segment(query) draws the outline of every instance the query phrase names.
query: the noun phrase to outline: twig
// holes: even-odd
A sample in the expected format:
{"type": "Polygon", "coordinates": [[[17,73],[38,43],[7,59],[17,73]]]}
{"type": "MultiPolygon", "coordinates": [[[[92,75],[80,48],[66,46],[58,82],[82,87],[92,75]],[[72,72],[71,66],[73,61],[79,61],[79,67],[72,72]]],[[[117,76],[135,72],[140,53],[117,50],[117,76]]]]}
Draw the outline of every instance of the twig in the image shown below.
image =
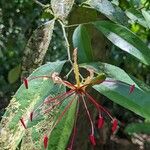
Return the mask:
{"type": "Polygon", "coordinates": [[[40,2],[37,0],[33,0],[33,2],[34,2],[43,8],[44,8],[44,9],[49,7],[51,5],[45,5],[40,2]]]}
{"type": "Polygon", "coordinates": [[[70,25],[66,25],[63,27],[67,28],[74,27],[80,25],[86,25],[94,23],[92,22],[86,22],[88,23],[75,24],[70,25]]]}
{"type": "Polygon", "coordinates": [[[65,25],[60,21],[62,20],[58,20],[61,25],[63,33],[64,39],[65,37],[67,51],[68,59],[71,63],[72,64],[70,50],[70,45],[68,41],[65,29],[65,25]]]}

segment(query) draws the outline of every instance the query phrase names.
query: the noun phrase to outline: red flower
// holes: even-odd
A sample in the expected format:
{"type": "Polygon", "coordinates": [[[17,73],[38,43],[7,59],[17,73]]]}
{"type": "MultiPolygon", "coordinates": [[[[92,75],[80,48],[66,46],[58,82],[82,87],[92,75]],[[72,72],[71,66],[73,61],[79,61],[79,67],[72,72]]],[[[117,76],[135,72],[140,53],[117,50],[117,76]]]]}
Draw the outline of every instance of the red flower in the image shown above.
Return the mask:
{"type": "MultiPolygon", "coordinates": [[[[74,124],[73,132],[70,145],[68,149],[68,150],[72,150],[74,140],[75,140],[76,131],[76,126],[78,114],[78,108],[80,103],[83,104],[83,108],[84,107],[88,117],[90,125],[90,134],[89,139],[92,145],[96,146],[96,143],[94,135],[94,125],[93,121],[92,116],[88,108],[87,102],[88,102],[95,106],[96,109],[98,114],[102,114],[105,113],[112,121],[112,133],[116,132],[118,128],[118,120],[113,117],[112,116],[110,112],[93,98],[86,90],[87,87],[102,83],[103,82],[117,82],[114,80],[106,80],[106,78],[105,74],[101,74],[96,77],[94,77],[94,73],[90,70],[86,69],[89,71],[90,76],[89,76],[85,79],[82,81],[80,81],[80,77],[79,68],[77,62],[77,52],[75,49],[74,54],[74,58],[73,69],[75,76],[76,83],[75,85],[67,81],[63,80],[59,77],[58,73],[54,72],[51,76],[43,76],[31,77],[27,80],[25,77],[23,81],[26,88],[27,90],[28,88],[28,81],[39,78],[47,78],[51,80],[55,83],[64,85],[65,86],[69,89],[71,89],[64,93],[62,93],[54,97],[49,96],[43,100],[42,104],[32,112],[30,114],[30,121],[33,121],[33,113],[35,119],[36,117],[41,109],[40,115],[42,114],[46,114],[52,111],[57,107],[61,105],[65,101],[67,101],[67,98],[73,95],[74,95],[72,99],[68,101],[68,103],[64,109],[58,117],[51,129],[51,131],[54,129],[61,120],[64,115],[68,110],[71,106],[74,101],[77,100],[77,107],[75,119],[74,124]]],[[[99,115],[98,122],[97,121],[98,128],[102,128],[104,124],[104,120],[103,116],[99,115]]],[[[45,134],[44,139],[44,147],[46,150],[48,143],[48,138],[45,134]]],[[[133,92],[135,85],[131,85],[130,87],[129,94],[133,92]]],[[[25,124],[22,117],[20,120],[25,129],[26,128],[25,124]]]]}

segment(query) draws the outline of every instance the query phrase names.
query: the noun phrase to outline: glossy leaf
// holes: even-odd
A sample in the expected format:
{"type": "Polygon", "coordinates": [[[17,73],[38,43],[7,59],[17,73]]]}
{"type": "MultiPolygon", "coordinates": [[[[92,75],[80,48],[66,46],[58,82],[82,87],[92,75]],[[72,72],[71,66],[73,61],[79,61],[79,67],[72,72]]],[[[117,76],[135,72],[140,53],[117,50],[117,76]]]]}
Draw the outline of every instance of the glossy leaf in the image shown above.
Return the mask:
{"type": "Polygon", "coordinates": [[[80,66],[87,68],[89,68],[93,69],[96,73],[100,74],[101,73],[105,73],[107,77],[113,78],[113,79],[128,83],[129,84],[135,84],[137,88],[138,87],[139,88],[135,81],[125,72],[125,71],[118,67],[110,64],[99,62],[95,62],[91,63],[81,64],[80,66]]]}
{"type": "Polygon", "coordinates": [[[85,25],[79,25],[75,30],[73,34],[73,42],[74,48],[77,48],[78,50],[78,59],[79,63],[89,62],[93,61],[93,54],[91,44],[91,40],[89,35],[88,32],[84,26],[85,25]]]}
{"type": "MultiPolygon", "coordinates": [[[[25,130],[22,126],[20,122],[20,118],[23,117],[26,121],[25,123],[29,122],[30,117],[29,116],[30,112],[45,99],[45,97],[52,94],[51,92],[53,88],[54,83],[51,79],[47,79],[41,78],[42,79],[31,80],[29,83],[29,87],[27,90],[24,85],[21,86],[16,93],[12,99],[9,105],[6,110],[5,114],[2,119],[0,126],[1,130],[0,131],[0,147],[2,147],[8,149],[15,150],[25,132],[25,130]]],[[[60,61],[62,62],[58,62],[48,63],[40,67],[34,71],[31,75],[32,76],[46,75],[50,76],[53,72],[60,72],[65,62],[66,61],[60,61]]]]}
{"type": "Polygon", "coordinates": [[[125,129],[125,133],[126,132],[130,134],[138,133],[139,135],[139,133],[146,134],[150,134],[150,123],[131,123],[133,124],[129,124],[125,129]]]}
{"type": "Polygon", "coordinates": [[[147,65],[150,65],[150,50],[145,43],[138,38],[138,36],[137,36],[128,29],[125,27],[121,25],[115,24],[108,21],[98,21],[94,23],[93,23],[95,27],[103,33],[113,44],[117,46],[121,49],[137,58],[138,59],[142,62],[147,65]]]}
{"type": "Polygon", "coordinates": [[[150,108],[150,102],[149,100],[150,94],[149,92],[145,92],[137,86],[135,82],[121,69],[117,67],[108,64],[100,63],[92,63],[84,66],[86,67],[93,68],[95,71],[96,72],[98,73],[102,71],[108,75],[108,77],[112,77],[105,80],[114,80],[114,82],[104,82],[98,85],[94,85],[93,88],[97,90],[99,92],[107,97],[111,100],[120,105],[126,108],[143,117],[149,120],[150,118],[150,111],[149,106],[150,108]],[[131,85],[134,84],[136,85],[133,93],[129,94],[130,85],[131,85]],[[117,80],[123,81],[121,82],[115,81],[117,80]]]}
{"type": "Polygon", "coordinates": [[[148,27],[150,30],[150,13],[146,12],[148,11],[142,10],[142,13],[146,21],[148,27]]]}
{"type": "Polygon", "coordinates": [[[143,27],[147,28],[147,24],[141,12],[133,8],[129,8],[131,9],[126,10],[126,14],[131,20],[132,21],[136,22],[143,26],[143,27]]]}
{"type": "Polygon", "coordinates": [[[124,12],[117,6],[113,5],[110,1],[106,0],[90,0],[88,3],[89,5],[103,14],[111,20],[115,22],[117,22],[125,25],[126,24],[127,26],[128,22],[127,18],[124,12]]]}
{"type": "Polygon", "coordinates": [[[61,20],[65,20],[70,12],[72,8],[74,1],[75,0],[51,0],[51,6],[54,13],[55,17],[61,19],[61,20]]]}

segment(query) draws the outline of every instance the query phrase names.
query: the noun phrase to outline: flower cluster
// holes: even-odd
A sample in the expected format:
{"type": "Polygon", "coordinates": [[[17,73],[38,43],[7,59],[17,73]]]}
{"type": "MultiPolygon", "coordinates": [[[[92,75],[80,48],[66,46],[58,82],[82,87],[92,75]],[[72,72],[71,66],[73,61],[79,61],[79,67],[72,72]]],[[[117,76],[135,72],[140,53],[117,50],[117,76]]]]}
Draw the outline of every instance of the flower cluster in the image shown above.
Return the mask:
{"type": "MultiPolygon", "coordinates": [[[[43,102],[43,104],[49,106],[43,112],[44,114],[48,113],[54,109],[55,108],[59,106],[69,97],[73,95],[73,99],[69,101],[69,102],[60,115],[55,122],[51,130],[53,130],[61,120],[64,115],[71,106],[74,101],[77,100],[77,108],[74,121],[74,125],[70,144],[68,148],[68,150],[72,150],[75,137],[76,133],[76,125],[78,116],[79,104],[82,103],[85,109],[91,128],[89,139],[92,145],[94,146],[96,145],[96,141],[94,131],[94,123],[92,119],[92,117],[87,105],[87,100],[92,104],[94,105],[97,110],[98,114],[97,127],[99,129],[103,128],[104,122],[104,118],[102,114],[106,114],[112,121],[111,120],[112,125],[111,130],[113,135],[117,130],[119,125],[119,124],[117,119],[111,115],[111,113],[104,107],[93,98],[86,90],[87,87],[104,82],[114,82],[116,81],[107,80],[105,74],[101,74],[95,77],[94,76],[94,72],[93,74],[92,70],[88,70],[90,74],[84,81],[80,81],[80,77],[79,68],[77,62],[77,49],[75,49],[74,52],[73,59],[74,57],[73,69],[75,77],[76,83],[75,85],[65,80],[63,80],[59,77],[58,73],[54,72],[51,76],[44,76],[32,77],[28,79],[24,78],[23,81],[26,88],[27,90],[29,87],[29,81],[38,78],[47,78],[54,81],[55,83],[62,84],[70,89],[66,92],[60,94],[55,97],[47,97],[43,102]],[[49,105],[49,104],[53,104],[54,105],[49,105]]],[[[48,137],[46,134],[43,139],[44,148],[46,149],[48,145],[48,137]]],[[[129,94],[130,94],[134,91],[135,85],[130,85],[129,88],[129,94]]],[[[23,118],[21,118],[20,121],[23,127],[26,129],[26,125],[23,118]]],[[[30,120],[33,121],[34,111],[30,113],[30,120]]]]}

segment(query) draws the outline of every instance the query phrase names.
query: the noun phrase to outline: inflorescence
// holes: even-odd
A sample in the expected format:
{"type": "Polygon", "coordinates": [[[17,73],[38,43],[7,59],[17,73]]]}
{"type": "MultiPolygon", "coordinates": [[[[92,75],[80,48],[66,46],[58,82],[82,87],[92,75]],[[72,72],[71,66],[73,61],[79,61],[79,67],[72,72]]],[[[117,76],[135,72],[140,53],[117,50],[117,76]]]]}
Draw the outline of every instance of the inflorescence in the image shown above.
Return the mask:
{"type": "MultiPolygon", "coordinates": [[[[29,79],[25,78],[23,80],[26,89],[30,88],[29,87],[29,82],[32,80],[39,78],[47,78],[54,81],[55,83],[62,84],[70,89],[66,92],[60,94],[55,97],[52,97],[48,96],[39,107],[44,106],[42,105],[47,105],[47,109],[43,110],[43,114],[46,114],[50,112],[54,109],[62,104],[68,97],[73,96],[73,97],[61,113],[53,125],[51,129],[52,132],[53,130],[61,120],[64,115],[68,110],[71,106],[74,101],[77,100],[77,107],[75,116],[74,121],[73,130],[70,144],[69,145],[68,150],[72,150],[75,137],[77,129],[76,128],[77,121],[79,109],[79,104],[82,103],[85,109],[88,118],[90,123],[91,129],[89,137],[90,142],[94,147],[96,144],[96,140],[94,134],[94,124],[89,110],[87,104],[87,100],[92,104],[94,105],[97,110],[98,114],[97,127],[99,129],[103,128],[104,122],[103,112],[104,113],[111,119],[112,126],[111,129],[112,134],[113,134],[118,130],[119,124],[118,120],[114,117],[111,115],[112,114],[92,97],[86,90],[87,87],[97,84],[101,84],[103,82],[114,82],[116,81],[106,80],[105,74],[101,74],[96,77],[94,77],[93,71],[89,70],[88,71],[90,72],[90,76],[85,79],[84,82],[81,82],[80,79],[79,67],[77,63],[77,49],[74,50],[73,59],[74,57],[73,69],[75,77],[76,83],[75,85],[65,80],[63,80],[59,77],[58,73],[54,72],[51,76],[42,76],[30,77],[29,79]],[[52,103],[54,105],[48,105],[52,103]]],[[[43,140],[44,148],[46,149],[48,145],[48,136],[44,134],[43,140]]],[[[130,94],[134,91],[135,85],[130,85],[129,88],[129,94],[130,94]]],[[[35,110],[30,113],[30,121],[34,121],[34,114],[36,110],[35,110]]],[[[27,127],[25,123],[24,118],[21,118],[20,121],[23,127],[26,129],[27,127]]]]}

